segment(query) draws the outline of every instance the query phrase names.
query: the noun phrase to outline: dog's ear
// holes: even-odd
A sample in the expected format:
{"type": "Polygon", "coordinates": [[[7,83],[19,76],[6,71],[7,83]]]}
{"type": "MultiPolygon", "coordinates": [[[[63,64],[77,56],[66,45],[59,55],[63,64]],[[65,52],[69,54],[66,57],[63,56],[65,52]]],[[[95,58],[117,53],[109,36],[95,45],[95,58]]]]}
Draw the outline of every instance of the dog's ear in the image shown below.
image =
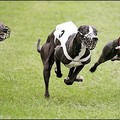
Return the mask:
{"type": "Polygon", "coordinates": [[[84,37],[86,30],[87,26],[85,25],[81,25],[78,29],[78,31],[81,37],[84,37]]]}
{"type": "Polygon", "coordinates": [[[78,39],[80,38],[80,33],[78,31],[75,38],[78,39]]]}
{"type": "Polygon", "coordinates": [[[83,26],[80,26],[78,29],[79,32],[82,33],[82,30],[83,26]]]}

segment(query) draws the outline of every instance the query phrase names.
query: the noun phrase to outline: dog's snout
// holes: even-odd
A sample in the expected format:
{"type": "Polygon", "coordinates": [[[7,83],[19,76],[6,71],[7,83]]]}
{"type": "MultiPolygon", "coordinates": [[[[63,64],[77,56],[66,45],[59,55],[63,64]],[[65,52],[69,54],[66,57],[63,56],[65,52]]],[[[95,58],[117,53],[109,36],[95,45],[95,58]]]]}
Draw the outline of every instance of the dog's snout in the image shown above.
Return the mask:
{"type": "Polygon", "coordinates": [[[93,37],[93,39],[94,41],[98,41],[98,38],[97,37],[93,37]]]}

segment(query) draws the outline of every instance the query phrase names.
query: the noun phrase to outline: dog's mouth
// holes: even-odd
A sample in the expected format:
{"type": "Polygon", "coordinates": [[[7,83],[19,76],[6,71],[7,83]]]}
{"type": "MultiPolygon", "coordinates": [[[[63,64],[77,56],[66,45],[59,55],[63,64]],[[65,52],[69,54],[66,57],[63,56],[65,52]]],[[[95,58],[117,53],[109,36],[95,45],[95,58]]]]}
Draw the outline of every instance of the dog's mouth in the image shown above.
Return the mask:
{"type": "Polygon", "coordinates": [[[11,29],[7,26],[3,27],[5,28],[0,29],[0,41],[4,40],[10,37],[11,29]]]}
{"type": "Polygon", "coordinates": [[[95,48],[98,41],[98,38],[97,37],[89,38],[86,37],[84,40],[84,44],[86,45],[89,50],[93,50],[95,48]]]}

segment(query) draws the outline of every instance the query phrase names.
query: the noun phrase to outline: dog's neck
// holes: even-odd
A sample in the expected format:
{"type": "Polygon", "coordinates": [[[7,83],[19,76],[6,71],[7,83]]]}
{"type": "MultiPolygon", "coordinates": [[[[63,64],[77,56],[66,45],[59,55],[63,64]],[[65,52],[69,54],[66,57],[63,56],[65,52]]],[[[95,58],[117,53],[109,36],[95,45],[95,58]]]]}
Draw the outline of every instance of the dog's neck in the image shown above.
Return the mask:
{"type": "Polygon", "coordinates": [[[74,34],[72,36],[70,36],[72,38],[68,39],[68,41],[66,42],[66,48],[67,48],[68,53],[71,56],[71,58],[73,58],[74,59],[75,57],[78,56],[81,50],[81,48],[83,47],[82,45],[83,45],[82,41],[81,41],[82,38],[81,38],[81,35],[79,34],[79,32],[77,34],[74,34]],[[72,40],[71,39],[72,39],[72,40]],[[70,40],[71,40],[71,41],[70,40]]]}

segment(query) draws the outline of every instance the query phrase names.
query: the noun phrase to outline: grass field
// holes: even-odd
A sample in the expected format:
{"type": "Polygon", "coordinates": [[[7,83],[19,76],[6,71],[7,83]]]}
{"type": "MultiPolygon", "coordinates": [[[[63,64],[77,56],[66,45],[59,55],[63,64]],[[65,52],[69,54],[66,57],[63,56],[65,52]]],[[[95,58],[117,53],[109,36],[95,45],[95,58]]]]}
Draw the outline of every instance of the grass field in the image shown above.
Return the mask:
{"type": "Polygon", "coordinates": [[[0,43],[0,119],[7,118],[11,119],[14,118],[37,118],[41,119],[43,118],[48,119],[49,118],[55,119],[59,118],[61,119],[66,118],[77,119],[99,119],[97,118],[106,119],[120,119],[120,64],[118,61],[114,62],[109,61],[99,66],[95,73],[90,73],[89,70],[92,65],[96,62],[100,54],[103,47],[108,41],[112,41],[120,36],[120,1],[90,1],[80,1],[76,2],[70,1],[65,1],[61,2],[55,1],[7,1],[0,1],[0,20],[11,28],[11,36],[5,41],[0,43]],[[41,38],[41,45],[45,42],[47,37],[56,26],[58,24],[70,20],[74,22],[78,26],[85,24],[94,26],[97,28],[98,32],[99,41],[96,47],[92,52],[92,59],[90,63],[83,68],[81,74],[86,79],[81,83],[75,83],[71,86],[65,85],[63,80],[67,75],[68,69],[62,65],[63,77],[60,79],[56,78],[53,68],[52,70],[50,84],[50,93],[51,97],[47,101],[44,97],[44,84],[42,72],[43,66],[39,55],[36,50],[36,43],[38,38],[41,38]]]}

